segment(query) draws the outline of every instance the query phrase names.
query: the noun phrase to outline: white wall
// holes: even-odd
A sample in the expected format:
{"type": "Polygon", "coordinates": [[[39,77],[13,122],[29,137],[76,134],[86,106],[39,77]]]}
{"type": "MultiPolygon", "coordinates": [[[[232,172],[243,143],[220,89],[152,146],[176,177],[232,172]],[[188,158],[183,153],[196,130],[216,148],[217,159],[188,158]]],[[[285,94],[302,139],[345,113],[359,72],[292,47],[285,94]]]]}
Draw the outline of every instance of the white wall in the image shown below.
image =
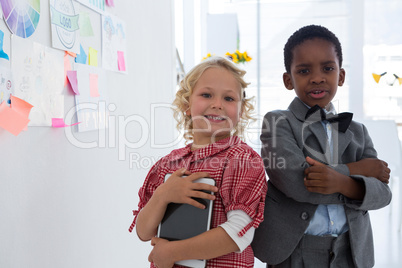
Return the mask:
{"type": "MultiPolygon", "coordinates": [[[[108,143],[102,148],[83,149],[76,146],[74,141],[99,143],[97,131],[83,133],[73,132],[74,140],[67,139],[65,130],[47,127],[31,127],[16,137],[0,128],[0,267],[59,268],[148,267],[147,258],[150,248],[147,243],[140,242],[135,234],[129,234],[128,228],[132,220],[132,209],[136,208],[138,200],[138,191],[149,168],[149,162],[166,154],[172,148],[153,148],[151,137],[160,145],[172,141],[175,136],[173,119],[169,108],[158,108],[154,114],[151,110],[152,104],[171,103],[174,95],[175,69],[172,1],[160,0],[145,1],[132,0],[128,1],[114,1],[117,7],[107,10],[126,22],[128,40],[127,61],[129,75],[107,72],[107,85],[110,104],[114,103],[117,108],[110,117],[134,120],[124,128],[115,127],[108,136],[126,133],[114,146],[108,143]],[[133,145],[145,137],[146,143],[139,148],[118,148],[118,144],[126,141],[133,145]],[[141,157],[140,165],[130,166],[129,156],[141,157]],[[151,134],[151,122],[156,124],[155,136],[151,134]],[[123,149],[125,160],[118,158],[123,149]],[[143,130],[138,118],[143,118],[143,130]]],[[[41,17],[38,29],[29,39],[50,47],[49,1],[41,1],[41,17]]],[[[2,19],[0,28],[5,34],[4,51],[10,55],[10,32],[2,19]]],[[[74,106],[73,96],[65,91],[65,112],[74,106]]]]}

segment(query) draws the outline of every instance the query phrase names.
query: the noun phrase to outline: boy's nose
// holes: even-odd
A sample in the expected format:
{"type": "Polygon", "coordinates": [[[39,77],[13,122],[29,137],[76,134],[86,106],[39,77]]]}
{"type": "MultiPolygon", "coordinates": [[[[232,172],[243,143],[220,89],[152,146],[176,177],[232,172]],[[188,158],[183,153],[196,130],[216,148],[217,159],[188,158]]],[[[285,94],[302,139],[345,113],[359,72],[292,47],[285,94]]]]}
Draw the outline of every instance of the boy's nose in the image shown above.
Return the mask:
{"type": "Polygon", "coordinates": [[[310,82],[312,83],[319,84],[325,81],[325,79],[324,75],[320,72],[314,72],[311,77],[310,82]]]}

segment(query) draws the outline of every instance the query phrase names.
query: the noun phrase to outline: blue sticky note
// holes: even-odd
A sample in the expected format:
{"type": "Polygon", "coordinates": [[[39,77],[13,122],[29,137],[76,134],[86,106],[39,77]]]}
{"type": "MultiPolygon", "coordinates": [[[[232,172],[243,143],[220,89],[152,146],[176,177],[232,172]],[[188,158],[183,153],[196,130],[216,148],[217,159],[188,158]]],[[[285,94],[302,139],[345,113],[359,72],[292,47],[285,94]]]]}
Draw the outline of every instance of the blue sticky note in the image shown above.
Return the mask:
{"type": "Polygon", "coordinates": [[[80,53],[76,55],[75,62],[77,63],[86,64],[87,59],[87,55],[84,50],[81,44],[80,45],[80,53]]]}
{"type": "Polygon", "coordinates": [[[3,46],[4,32],[0,30],[0,58],[5,58],[3,59],[9,60],[9,56],[3,51],[3,46]]]}

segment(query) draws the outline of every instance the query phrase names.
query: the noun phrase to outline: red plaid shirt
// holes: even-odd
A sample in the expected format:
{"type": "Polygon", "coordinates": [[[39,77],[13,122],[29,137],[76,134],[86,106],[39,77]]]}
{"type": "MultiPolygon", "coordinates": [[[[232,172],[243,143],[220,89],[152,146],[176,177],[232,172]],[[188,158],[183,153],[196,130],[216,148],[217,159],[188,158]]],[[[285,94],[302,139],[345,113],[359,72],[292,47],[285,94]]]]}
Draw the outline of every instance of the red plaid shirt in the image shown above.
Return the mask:
{"type": "MultiPolygon", "coordinates": [[[[213,218],[211,224],[211,228],[215,228],[223,223],[227,221],[227,212],[233,210],[242,210],[250,216],[253,220],[250,224],[244,227],[242,231],[237,234],[241,237],[252,227],[257,228],[263,219],[264,206],[267,187],[264,165],[260,156],[251,148],[237,137],[233,137],[227,138],[195,151],[191,151],[191,145],[175,150],[160,160],[152,167],[139,191],[140,200],[138,205],[139,209],[134,211],[134,219],[129,230],[131,233],[135,225],[136,217],[141,209],[145,206],[158,186],[163,183],[165,175],[184,167],[191,172],[208,172],[212,178],[214,178],[219,191],[216,195],[213,207],[213,218]]],[[[207,261],[207,268],[238,267],[253,267],[254,263],[254,255],[250,245],[241,253],[232,253],[213,259],[207,261]]],[[[152,263],[150,267],[154,267],[152,263]]]]}

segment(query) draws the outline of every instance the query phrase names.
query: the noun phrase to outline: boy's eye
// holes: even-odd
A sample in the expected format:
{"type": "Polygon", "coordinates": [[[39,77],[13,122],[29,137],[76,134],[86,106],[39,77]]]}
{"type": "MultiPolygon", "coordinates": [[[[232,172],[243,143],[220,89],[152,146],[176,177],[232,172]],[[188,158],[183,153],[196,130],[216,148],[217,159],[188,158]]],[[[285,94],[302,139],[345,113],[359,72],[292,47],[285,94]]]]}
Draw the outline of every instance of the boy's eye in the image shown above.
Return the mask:
{"type": "Polygon", "coordinates": [[[328,71],[333,71],[335,68],[331,66],[328,66],[323,68],[325,69],[323,70],[328,71]]]}
{"type": "Polygon", "coordinates": [[[298,73],[303,74],[305,74],[309,72],[309,70],[307,69],[300,69],[298,72],[298,73]]]}
{"type": "Polygon", "coordinates": [[[211,96],[212,95],[208,93],[204,93],[200,95],[205,98],[210,98],[211,96]]]}
{"type": "Polygon", "coordinates": [[[223,98],[227,101],[231,101],[229,102],[234,101],[234,98],[230,97],[227,97],[223,98]]]}

